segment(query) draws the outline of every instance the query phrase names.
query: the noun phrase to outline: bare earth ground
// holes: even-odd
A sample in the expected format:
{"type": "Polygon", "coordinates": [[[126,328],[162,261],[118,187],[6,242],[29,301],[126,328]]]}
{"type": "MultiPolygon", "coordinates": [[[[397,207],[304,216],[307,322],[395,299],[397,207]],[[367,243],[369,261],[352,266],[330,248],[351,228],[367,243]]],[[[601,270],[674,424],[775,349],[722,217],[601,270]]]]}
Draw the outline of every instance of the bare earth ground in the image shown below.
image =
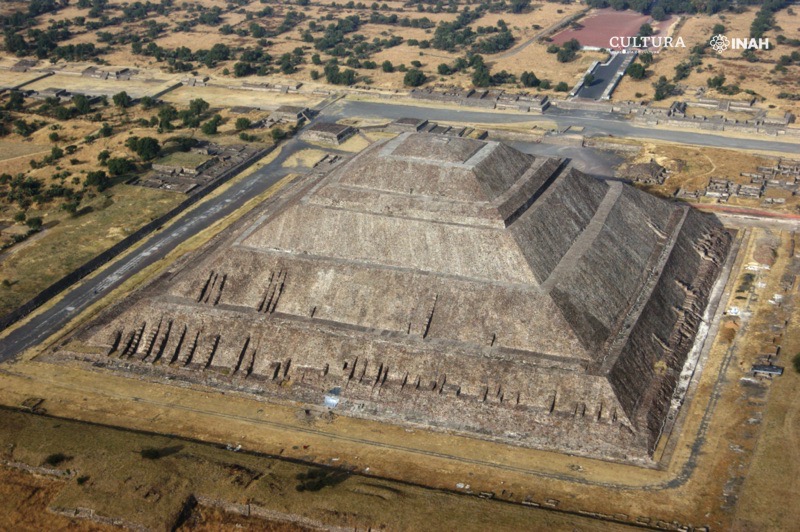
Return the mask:
{"type": "Polygon", "coordinates": [[[18,529],[67,528],[79,530],[105,530],[111,528],[83,520],[69,519],[46,510],[94,509],[99,517],[117,517],[123,510],[129,523],[153,530],[169,530],[172,524],[179,523],[178,530],[252,530],[297,531],[318,529],[320,525],[397,530],[422,530],[434,523],[445,529],[484,530],[494,527],[519,530],[533,527],[551,530],[622,530],[621,525],[519,505],[510,505],[466,495],[423,488],[359,474],[346,462],[337,470],[270,457],[231,452],[217,446],[33,415],[3,409],[0,413],[0,440],[5,460],[41,464],[50,456],[59,452],[67,457],[58,468],[73,473],[67,480],[54,480],[0,467],[0,492],[5,496],[0,503],[0,524],[18,529]],[[213,501],[256,505],[271,513],[271,519],[247,518],[213,505],[213,501]],[[192,496],[205,502],[183,518],[178,517],[192,496]],[[158,458],[144,459],[141,450],[155,450],[158,458]]]}
{"type": "MultiPolygon", "coordinates": [[[[17,470],[0,467],[0,529],[7,530],[70,530],[91,532],[98,531],[112,530],[112,527],[54,514],[46,511],[47,505],[65,485],[63,481],[34,475],[17,470]]],[[[0,423],[6,425],[6,419],[0,419],[0,423]]]]}
{"type": "Polygon", "coordinates": [[[674,22],[673,16],[660,22],[654,21],[648,16],[631,10],[617,11],[611,8],[592,10],[578,22],[582,28],[570,28],[559,32],[552,37],[553,42],[560,45],[571,39],[575,38],[584,46],[591,46],[603,48],[610,48],[610,38],[616,36],[623,37],[637,35],[641,26],[646,23],[650,23],[657,35],[662,36],[666,35],[669,28],[674,22]]]}

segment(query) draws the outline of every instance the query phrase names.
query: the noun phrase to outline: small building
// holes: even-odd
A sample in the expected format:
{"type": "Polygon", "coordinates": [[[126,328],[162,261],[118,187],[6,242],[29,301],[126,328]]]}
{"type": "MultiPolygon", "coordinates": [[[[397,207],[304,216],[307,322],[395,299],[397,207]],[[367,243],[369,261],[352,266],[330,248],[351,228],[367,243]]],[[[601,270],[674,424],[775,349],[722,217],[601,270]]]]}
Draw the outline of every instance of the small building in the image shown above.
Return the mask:
{"type": "Polygon", "coordinates": [[[31,96],[35,99],[41,100],[45,100],[49,98],[56,98],[60,100],[64,100],[69,98],[69,94],[66,90],[62,88],[49,87],[39,91],[34,92],[31,96]]]}
{"type": "Polygon", "coordinates": [[[391,122],[386,129],[392,132],[418,132],[428,124],[428,119],[421,119],[406,117],[391,122]]]}
{"type": "Polygon", "coordinates": [[[310,111],[307,107],[284,105],[282,105],[270,114],[270,118],[274,121],[283,121],[296,122],[308,116],[310,111]]]}
{"type": "Polygon", "coordinates": [[[13,72],[26,72],[31,69],[35,67],[37,63],[37,61],[29,59],[22,59],[9,69],[13,72]]]}
{"type": "Polygon", "coordinates": [[[356,131],[353,127],[334,123],[319,122],[306,129],[301,136],[305,140],[324,142],[332,144],[339,145],[355,133],[356,131]]]}
{"type": "Polygon", "coordinates": [[[770,364],[757,364],[752,366],[752,371],[754,375],[759,376],[782,376],[784,369],[783,367],[770,364]]]}

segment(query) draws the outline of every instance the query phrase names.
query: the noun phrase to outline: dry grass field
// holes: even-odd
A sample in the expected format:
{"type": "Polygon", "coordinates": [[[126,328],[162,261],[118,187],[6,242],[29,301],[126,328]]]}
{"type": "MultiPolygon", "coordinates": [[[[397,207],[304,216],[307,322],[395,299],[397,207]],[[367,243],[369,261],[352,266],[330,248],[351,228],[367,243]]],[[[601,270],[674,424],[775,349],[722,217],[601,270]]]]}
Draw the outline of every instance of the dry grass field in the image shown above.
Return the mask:
{"type": "MultiPolygon", "coordinates": [[[[774,70],[778,58],[798,49],[787,45],[775,45],[772,50],[757,51],[759,62],[751,63],[742,58],[739,50],[728,50],[720,54],[715,54],[709,49],[703,59],[703,64],[691,71],[690,75],[679,83],[687,88],[684,95],[677,99],[694,99],[696,88],[705,87],[707,97],[718,98],[747,99],[752,96],[742,92],[732,97],[707,88],[708,78],[722,74],[726,75],[726,85],[738,84],[742,90],[752,90],[767,108],[791,112],[796,115],[800,112],[800,104],[796,101],[776,98],[780,92],[800,93],[800,71],[796,65],[787,67],[787,72],[779,73],[774,70]]],[[[724,13],[712,16],[685,16],[675,35],[684,38],[686,49],[674,48],[663,50],[655,56],[656,60],[650,68],[653,72],[647,79],[637,81],[625,76],[612,97],[616,100],[651,99],[654,93],[652,84],[661,74],[672,80],[677,65],[688,58],[691,47],[708,42],[715,24],[723,24],[729,37],[749,37],[750,26],[756,12],[753,7],[740,14],[724,13]]],[[[790,15],[788,8],[776,13],[776,23],[780,30],[774,29],[766,33],[771,43],[776,43],[778,33],[794,39],[800,38],[800,14],[790,15]]],[[[663,105],[668,105],[673,99],[664,100],[663,105]]]]}
{"type": "MultiPolygon", "coordinates": [[[[557,63],[554,56],[544,57],[545,44],[528,42],[544,29],[581,11],[584,7],[576,3],[534,2],[525,13],[488,12],[468,25],[474,30],[504,22],[517,40],[511,49],[501,53],[485,55],[488,62],[495,71],[505,70],[518,76],[525,70],[534,70],[539,77],[553,82],[566,81],[571,85],[595,58],[592,54],[582,54],[581,60],[566,64],[557,63]]],[[[185,47],[191,50],[207,49],[216,44],[224,44],[232,48],[264,48],[249,33],[250,23],[256,23],[266,28],[275,28],[286,13],[298,7],[288,4],[271,5],[275,11],[272,17],[260,17],[261,3],[252,3],[236,9],[228,9],[229,4],[222,0],[206,0],[191,4],[223,9],[222,22],[236,31],[243,30],[245,35],[220,33],[219,26],[198,25],[177,31],[174,26],[191,20],[196,15],[192,10],[180,9],[165,16],[152,13],[146,19],[128,23],[123,27],[110,27],[103,30],[113,35],[142,34],[147,30],[146,24],[161,24],[168,28],[154,39],[155,44],[168,50],[185,47]]],[[[312,43],[304,42],[302,37],[312,21],[323,27],[338,18],[357,15],[363,22],[354,35],[364,36],[365,42],[397,36],[420,41],[433,39],[435,28],[416,28],[369,21],[373,8],[333,6],[331,1],[319,0],[301,8],[306,19],[294,28],[269,39],[265,50],[275,58],[298,47],[305,49],[306,59],[290,77],[305,82],[311,81],[311,70],[323,70],[309,61],[310,54],[317,53],[312,43]]],[[[471,84],[469,74],[458,74],[442,78],[436,71],[440,63],[452,63],[456,58],[464,56],[469,47],[451,52],[403,43],[370,55],[378,65],[387,60],[397,66],[419,60],[430,81],[467,86],[471,84]]],[[[145,55],[135,55],[127,45],[113,45],[101,55],[108,64],[136,68],[168,70],[167,64],[145,55]]],[[[426,19],[435,24],[455,21],[457,14],[449,12],[420,12],[400,2],[389,2],[377,12],[383,15],[396,15],[401,18],[426,19]]],[[[380,67],[376,69],[357,68],[358,75],[375,87],[388,89],[403,88],[403,72],[385,73],[380,67]]],[[[45,30],[51,25],[87,16],[88,10],[71,5],[54,13],[40,16],[37,29],[45,30]]],[[[79,25],[73,25],[71,37],[64,41],[64,45],[90,43],[102,46],[95,32],[83,30],[79,25]]],[[[234,60],[221,62],[211,67],[195,63],[195,72],[222,77],[226,69],[231,70],[234,60]]],[[[107,82],[93,88],[91,80],[85,80],[84,87],[79,80],[71,83],[76,90],[93,91],[107,91],[107,82]]],[[[134,79],[129,90],[134,97],[145,94],[153,88],[134,79]]],[[[113,0],[109,3],[109,12],[116,12],[128,2],[113,0]]],[[[334,57],[326,52],[319,52],[324,62],[334,57]]],[[[64,61],[57,63],[56,68],[65,67],[64,61]]],[[[317,30],[315,37],[323,35],[317,30]]]]}
{"type": "Polygon", "coordinates": [[[81,208],[92,209],[89,213],[76,218],[55,210],[40,211],[33,209],[29,216],[42,215],[46,227],[34,239],[14,246],[0,254],[0,279],[9,280],[10,286],[0,286],[0,315],[4,315],[29,299],[43,289],[147,223],[166,212],[184,199],[183,194],[121,184],[85,203],[81,208]]]}
{"type": "Polygon", "coordinates": [[[357,474],[349,464],[342,464],[345,470],[333,470],[277,459],[227,451],[223,448],[167,437],[137,433],[5,410],[0,412],[0,439],[6,459],[38,466],[57,453],[66,457],[57,467],[75,473],[67,480],[52,480],[1,468],[5,510],[0,518],[16,528],[63,527],[78,530],[106,530],[111,528],[54,515],[46,509],[93,508],[100,517],[119,517],[134,525],[162,531],[177,523],[179,530],[263,530],[286,531],[318,529],[319,525],[396,530],[420,530],[433,523],[444,528],[465,530],[544,528],[551,530],[619,530],[623,527],[582,517],[417,487],[357,474]],[[276,517],[268,521],[227,513],[219,508],[199,506],[179,521],[180,513],[190,496],[261,506],[276,517]],[[143,450],[153,450],[153,458],[143,458],[143,450]]]}

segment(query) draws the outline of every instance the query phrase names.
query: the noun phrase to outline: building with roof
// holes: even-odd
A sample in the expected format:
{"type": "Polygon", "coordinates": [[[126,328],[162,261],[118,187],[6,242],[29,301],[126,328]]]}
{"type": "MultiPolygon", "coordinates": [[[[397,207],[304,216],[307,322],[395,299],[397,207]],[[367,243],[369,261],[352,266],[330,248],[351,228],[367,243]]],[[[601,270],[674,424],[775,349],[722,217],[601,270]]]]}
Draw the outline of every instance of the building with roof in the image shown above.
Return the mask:
{"type": "Polygon", "coordinates": [[[346,140],[357,131],[350,126],[326,122],[317,122],[306,129],[301,136],[304,140],[323,142],[336,145],[340,144],[346,140]]]}

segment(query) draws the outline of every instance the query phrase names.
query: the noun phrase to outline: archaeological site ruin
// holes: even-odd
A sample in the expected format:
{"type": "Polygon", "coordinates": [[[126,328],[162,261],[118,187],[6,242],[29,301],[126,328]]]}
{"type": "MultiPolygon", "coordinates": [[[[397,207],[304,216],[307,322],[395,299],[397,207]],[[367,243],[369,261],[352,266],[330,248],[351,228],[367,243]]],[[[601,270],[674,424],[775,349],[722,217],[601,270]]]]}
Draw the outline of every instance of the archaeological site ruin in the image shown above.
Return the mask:
{"type": "Polygon", "coordinates": [[[296,186],[283,203],[260,207],[122,301],[117,302],[61,343],[50,358],[140,378],[207,386],[277,403],[333,407],[341,415],[462,434],[516,445],[628,461],[649,461],[663,428],[681,369],[693,344],[715,282],[727,256],[732,237],[716,219],[680,204],[661,200],[621,182],[593,179],[558,159],[528,155],[497,142],[419,133],[406,133],[381,142],[296,186]]]}

